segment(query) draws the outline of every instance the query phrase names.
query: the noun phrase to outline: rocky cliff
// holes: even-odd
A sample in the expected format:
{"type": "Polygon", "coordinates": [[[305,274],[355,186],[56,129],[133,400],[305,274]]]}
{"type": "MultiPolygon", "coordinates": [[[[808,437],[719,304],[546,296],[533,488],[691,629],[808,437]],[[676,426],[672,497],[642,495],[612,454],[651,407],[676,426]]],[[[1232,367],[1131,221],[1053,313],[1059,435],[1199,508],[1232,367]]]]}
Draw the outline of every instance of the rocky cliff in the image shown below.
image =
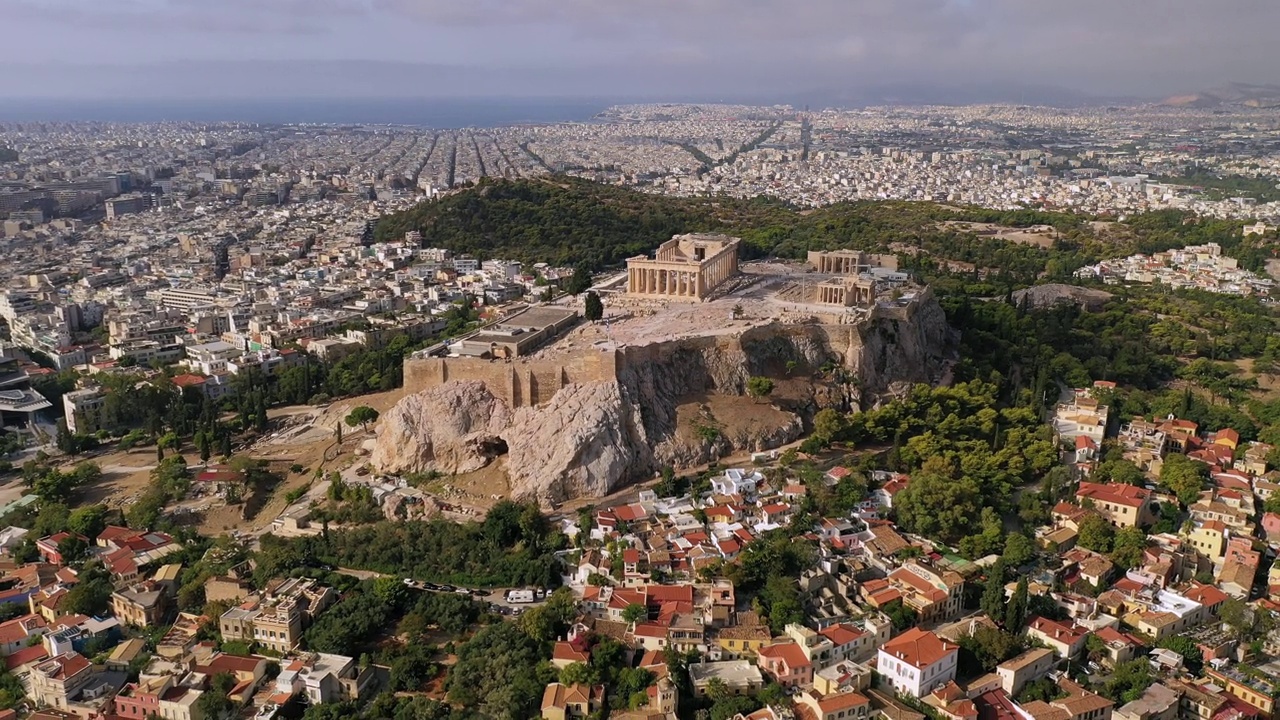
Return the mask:
{"type": "Polygon", "coordinates": [[[371,456],[371,463],[385,473],[398,474],[434,471],[449,474],[470,472],[482,468],[507,449],[501,435],[511,424],[511,412],[505,403],[495,397],[483,383],[472,381],[458,381],[406,396],[381,417],[377,437],[371,456]]]}
{"type": "Polygon", "coordinates": [[[817,410],[829,407],[852,412],[913,383],[938,380],[951,332],[935,299],[927,295],[908,306],[889,308],[856,325],[778,324],[754,327],[739,334],[683,339],[618,349],[616,379],[563,385],[546,404],[512,410],[478,381],[451,381],[405,398],[384,417],[372,461],[382,472],[433,470],[463,472],[480,468],[503,452],[513,495],[553,503],[576,497],[599,497],[633,481],[650,477],[663,465],[681,468],[702,465],[733,452],[765,450],[800,438],[817,410]],[[746,384],[752,375],[773,378],[775,391],[765,401],[746,398],[746,384]]]}

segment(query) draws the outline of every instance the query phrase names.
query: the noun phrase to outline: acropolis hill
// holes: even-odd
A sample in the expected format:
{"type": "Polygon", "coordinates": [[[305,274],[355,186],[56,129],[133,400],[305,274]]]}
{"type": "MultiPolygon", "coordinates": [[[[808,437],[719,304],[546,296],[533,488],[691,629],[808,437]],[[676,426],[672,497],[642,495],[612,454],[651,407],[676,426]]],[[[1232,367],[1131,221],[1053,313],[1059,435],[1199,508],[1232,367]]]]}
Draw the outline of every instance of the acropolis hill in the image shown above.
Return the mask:
{"type": "MultiPolygon", "coordinates": [[[[475,469],[493,461],[504,462],[513,494],[553,503],[570,498],[601,496],[626,483],[647,478],[665,464],[678,469],[702,464],[736,451],[769,449],[799,438],[820,408],[857,408],[909,383],[934,381],[940,376],[950,328],[930,289],[915,285],[882,257],[855,254],[852,262],[810,257],[810,263],[736,263],[735,272],[709,287],[704,298],[637,293],[635,267],[596,286],[607,310],[602,322],[579,324],[526,355],[505,359],[482,357],[415,357],[405,362],[405,386],[412,393],[386,414],[372,461],[384,472],[437,470],[448,473],[475,469]],[[776,387],[766,400],[746,397],[747,380],[754,376],[770,377],[776,387]],[[816,271],[836,267],[859,274],[816,271]]],[[[689,283],[664,286],[678,293],[689,283]]]]}

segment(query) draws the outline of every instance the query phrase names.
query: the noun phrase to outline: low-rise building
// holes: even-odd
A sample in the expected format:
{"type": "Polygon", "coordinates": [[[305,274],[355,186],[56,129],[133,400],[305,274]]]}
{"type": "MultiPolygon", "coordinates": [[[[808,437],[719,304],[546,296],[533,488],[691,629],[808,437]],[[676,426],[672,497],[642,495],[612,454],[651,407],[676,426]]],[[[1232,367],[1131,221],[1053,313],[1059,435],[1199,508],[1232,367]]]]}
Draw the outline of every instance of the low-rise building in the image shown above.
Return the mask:
{"type": "Polygon", "coordinates": [[[1149,686],[1144,690],[1142,696],[1135,700],[1115,709],[1113,717],[1119,720],[1173,720],[1178,717],[1180,698],[1180,693],[1160,683],[1156,683],[1149,686]]]}
{"type": "Polygon", "coordinates": [[[1094,483],[1085,481],[1080,483],[1076,493],[1076,499],[1082,505],[1089,505],[1115,526],[1124,528],[1150,524],[1154,519],[1151,507],[1151,493],[1144,488],[1120,483],[1094,483]]]}
{"type": "Polygon", "coordinates": [[[113,592],[111,599],[112,613],[123,623],[137,627],[152,627],[162,625],[169,608],[168,593],[165,587],[154,581],[148,581],[113,592]]]}
{"type": "Polygon", "coordinates": [[[1011,659],[999,664],[996,669],[996,673],[999,677],[1001,687],[1011,696],[1016,696],[1026,684],[1045,676],[1051,671],[1058,661],[1053,651],[1045,648],[1033,648],[1011,659]]]}
{"type": "Polygon", "coordinates": [[[601,685],[589,686],[580,684],[566,685],[556,682],[548,685],[544,691],[541,707],[542,717],[546,720],[567,720],[571,718],[585,718],[596,713],[602,708],[605,697],[605,688],[601,685]]]}
{"type": "Polygon", "coordinates": [[[810,711],[816,720],[859,720],[869,717],[871,712],[871,702],[865,695],[856,691],[839,692],[825,695],[811,689],[800,693],[795,698],[796,703],[810,711]]]}
{"type": "Polygon", "coordinates": [[[893,639],[880,648],[875,667],[882,677],[893,686],[896,691],[918,698],[922,697],[938,687],[954,680],[957,666],[958,646],[942,639],[932,632],[915,627],[893,639]]]}
{"type": "Polygon", "coordinates": [[[1079,627],[1041,617],[1033,617],[1030,622],[1027,629],[1028,635],[1050,647],[1061,659],[1075,659],[1083,649],[1088,635],[1086,631],[1079,627]]]}
{"type": "Polygon", "coordinates": [[[812,682],[814,667],[798,643],[789,640],[761,647],[757,655],[757,663],[762,671],[770,675],[774,681],[785,687],[809,686],[812,682]]]}
{"type": "Polygon", "coordinates": [[[731,693],[737,695],[754,695],[764,684],[764,679],[759,669],[747,660],[740,659],[723,661],[689,664],[689,673],[694,695],[700,698],[706,696],[708,685],[712,679],[719,679],[731,693]]]}
{"type": "Polygon", "coordinates": [[[296,647],[305,630],[316,616],[336,600],[337,592],[306,577],[271,582],[261,597],[254,597],[227,611],[219,620],[223,638],[254,641],[276,652],[287,653],[296,647]]]}
{"type": "Polygon", "coordinates": [[[305,695],[308,705],[336,702],[358,701],[365,696],[374,677],[374,670],[371,666],[361,669],[352,657],[323,653],[306,653],[301,658],[285,662],[276,680],[277,693],[298,694],[305,695]]]}
{"type": "Polygon", "coordinates": [[[38,703],[66,710],[76,695],[90,683],[93,677],[92,664],[77,652],[69,652],[51,658],[36,665],[29,675],[29,694],[38,703]]]}

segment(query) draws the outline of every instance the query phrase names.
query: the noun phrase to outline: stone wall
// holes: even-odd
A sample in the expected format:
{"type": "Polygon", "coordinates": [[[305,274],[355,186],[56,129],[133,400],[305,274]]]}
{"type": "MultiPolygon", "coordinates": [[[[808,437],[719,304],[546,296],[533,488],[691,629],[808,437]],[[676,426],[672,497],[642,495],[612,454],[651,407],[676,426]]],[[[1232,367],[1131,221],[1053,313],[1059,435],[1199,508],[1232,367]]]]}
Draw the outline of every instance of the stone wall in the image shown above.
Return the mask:
{"type": "Polygon", "coordinates": [[[537,406],[546,403],[565,385],[615,380],[617,376],[617,357],[614,351],[585,350],[571,357],[542,360],[492,360],[476,358],[409,358],[404,363],[404,386],[411,393],[438,386],[452,380],[473,380],[483,382],[494,395],[502,399],[512,408],[537,406]]]}

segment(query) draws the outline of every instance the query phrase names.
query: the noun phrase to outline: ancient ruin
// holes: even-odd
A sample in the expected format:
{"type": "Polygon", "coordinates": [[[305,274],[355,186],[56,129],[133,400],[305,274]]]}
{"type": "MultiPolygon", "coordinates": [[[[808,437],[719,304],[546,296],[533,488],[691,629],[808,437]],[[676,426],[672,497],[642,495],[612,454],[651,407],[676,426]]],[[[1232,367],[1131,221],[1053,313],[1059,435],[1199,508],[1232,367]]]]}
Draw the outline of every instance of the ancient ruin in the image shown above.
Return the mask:
{"type": "Polygon", "coordinates": [[[640,255],[627,261],[627,293],[631,295],[697,302],[707,299],[718,286],[738,273],[738,247],[740,239],[722,235],[689,234],[675,236],[657,249],[654,260],[640,255]]]}
{"type": "Polygon", "coordinates": [[[877,269],[896,271],[898,267],[897,255],[891,254],[873,254],[858,250],[842,249],[831,251],[810,251],[807,255],[807,261],[817,272],[842,275],[859,275],[877,269]]]}
{"type": "MultiPolygon", "coordinates": [[[[659,467],[691,468],[740,452],[772,449],[798,438],[820,408],[857,408],[919,382],[932,382],[941,376],[950,331],[931,291],[884,269],[864,276],[821,275],[795,262],[746,262],[712,297],[687,303],[661,294],[632,294],[633,271],[596,286],[605,303],[605,317],[597,323],[577,323],[539,346],[513,355],[454,353],[456,343],[405,360],[404,385],[411,394],[385,415],[373,454],[373,465],[383,472],[464,472],[499,461],[513,496],[553,504],[575,497],[600,497],[630,482],[650,477],[659,467]],[[777,386],[766,403],[747,396],[748,381],[755,376],[770,377],[777,386]]],[[[735,246],[707,243],[703,263],[726,258],[736,267],[735,246]]],[[[545,310],[571,311],[575,301],[566,300],[545,310]]],[[[685,253],[702,241],[685,239],[685,253]]]]}

